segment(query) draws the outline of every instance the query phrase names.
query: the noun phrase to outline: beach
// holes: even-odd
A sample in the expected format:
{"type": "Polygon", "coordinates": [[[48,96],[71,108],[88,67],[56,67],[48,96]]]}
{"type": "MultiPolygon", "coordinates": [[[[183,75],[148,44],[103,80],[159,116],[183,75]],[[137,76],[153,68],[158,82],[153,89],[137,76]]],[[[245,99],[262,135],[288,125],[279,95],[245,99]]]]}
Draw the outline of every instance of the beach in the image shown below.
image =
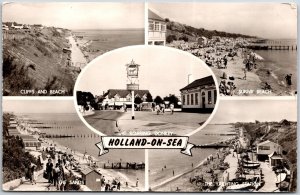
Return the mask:
{"type": "MultiPolygon", "coordinates": [[[[206,170],[201,170],[205,167],[205,169],[211,166],[217,166],[218,162],[222,155],[227,153],[226,149],[202,148],[196,147],[192,149],[192,156],[187,156],[180,154],[180,151],[176,150],[170,150],[166,151],[162,150],[150,150],[149,153],[149,176],[150,186],[151,190],[156,191],[176,191],[177,186],[182,191],[200,191],[196,190],[196,186],[192,184],[186,183],[185,180],[189,181],[190,177],[193,177],[197,175],[204,174],[206,170]],[[207,159],[210,156],[214,156],[215,161],[208,166],[207,159]],[[217,154],[219,154],[219,158],[217,158],[217,154]]],[[[236,132],[234,128],[230,125],[208,125],[198,132],[190,136],[189,142],[198,145],[205,144],[216,143],[227,140],[233,139],[236,132]]]]}
{"type": "MultiPolygon", "coordinates": [[[[56,154],[65,153],[73,156],[75,160],[81,168],[80,169],[82,170],[89,167],[95,163],[97,171],[104,175],[106,179],[112,181],[115,179],[121,180],[121,191],[144,191],[144,177],[145,171],[141,169],[142,170],[126,169],[128,170],[116,169],[110,169],[104,168],[104,164],[108,164],[121,162],[135,163],[133,162],[140,163],[144,162],[144,151],[136,151],[134,155],[128,155],[124,156],[124,151],[117,150],[113,150],[103,156],[98,156],[99,149],[94,145],[100,141],[100,136],[91,132],[90,130],[86,128],[82,122],[78,118],[76,114],[72,114],[22,114],[21,118],[25,117],[29,122],[21,123],[26,126],[28,130],[22,130],[22,133],[31,134],[40,139],[42,146],[37,150],[31,150],[30,153],[37,157],[39,156],[43,156],[44,151],[54,147],[56,154]],[[44,134],[53,136],[50,138],[45,138],[45,136],[38,136],[44,134]],[[136,187],[136,180],[139,179],[139,185],[136,187]],[[88,156],[92,158],[92,162],[88,160],[88,156]],[[64,136],[59,139],[57,135],[61,135],[64,136]],[[124,185],[127,181],[128,185],[124,185]],[[38,126],[38,128],[33,126],[38,126]],[[60,115],[60,117],[56,116],[60,115]]],[[[78,177],[81,177],[81,173],[75,170],[69,170],[78,177]]],[[[47,183],[44,182],[41,175],[38,183],[45,183],[43,186],[44,190],[47,183]]],[[[88,190],[87,186],[82,186],[82,190],[88,190]]],[[[15,189],[22,191],[22,186],[15,189]]],[[[44,166],[47,160],[48,159],[44,159],[44,166]]],[[[53,160],[56,161],[57,157],[53,160]]],[[[131,152],[129,149],[127,152],[131,152]]],[[[26,185],[24,187],[26,190],[26,185]]]]}
{"type": "MultiPolygon", "coordinates": [[[[293,96],[296,94],[297,86],[297,50],[256,50],[246,48],[249,44],[247,40],[240,41],[228,38],[220,38],[219,43],[212,39],[206,46],[200,46],[195,42],[174,41],[171,43],[167,44],[167,46],[178,48],[193,54],[206,63],[212,70],[216,76],[219,84],[224,81],[230,92],[224,93],[221,90],[221,95],[250,96],[293,96]],[[290,86],[288,83],[285,76],[292,73],[290,86]],[[250,67],[246,68],[246,61],[250,61],[250,67]]],[[[287,41],[283,40],[283,45],[288,44],[295,45],[295,41],[287,41]]]]}
{"type": "Polygon", "coordinates": [[[88,62],[92,61],[92,60],[106,52],[119,48],[132,45],[144,45],[144,29],[79,29],[77,30],[73,30],[72,32],[78,45],[87,61],[88,62]]]}

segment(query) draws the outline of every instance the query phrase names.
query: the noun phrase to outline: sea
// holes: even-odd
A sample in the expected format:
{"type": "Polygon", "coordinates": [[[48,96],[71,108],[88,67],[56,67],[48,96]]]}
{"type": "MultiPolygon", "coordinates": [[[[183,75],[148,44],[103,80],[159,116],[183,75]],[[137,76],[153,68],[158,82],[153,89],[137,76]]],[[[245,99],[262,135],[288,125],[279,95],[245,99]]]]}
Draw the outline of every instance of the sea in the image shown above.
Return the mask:
{"type": "MultiPolygon", "coordinates": [[[[180,150],[149,150],[149,175],[150,187],[158,184],[173,176],[173,169],[175,175],[186,172],[197,166],[199,164],[209,156],[217,151],[216,149],[204,148],[206,149],[196,148],[192,148],[192,156],[188,156],[180,153],[180,150]]],[[[198,145],[212,143],[229,139],[234,137],[235,130],[232,125],[222,124],[209,124],[201,130],[197,132],[189,137],[189,142],[193,144],[198,145]]]]}
{"type": "Polygon", "coordinates": [[[293,90],[297,90],[297,50],[295,50],[295,45],[297,45],[297,40],[293,39],[284,39],[282,40],[270,40],[272,41],[276,41],[281,43],[281,45],[287,45],[291,46],[292,45],[294,46],[294,50],[255,50],[255,52],[259,55],[264,58],[264,61],[262,62],[263,68],[269,69],[271,72],[272,79],[276,81],[277,82],[270,83],[273,84],[278,85],[286,87],[286,85],[285,76],[288,74],[292,74],[292,84],[291,89],[293,90]]]}
{"type": "Polygon", "coordinates": [[[103,30],[95,29],[81,29],[77,30],[73,30],[72,32],[77,36],[83,36],[83,40],[90,41],[89,49],[96,50],[109,51],[114,49],[123,47],[131,45],[144,45],[144,29],[101,29],[103,30]]]}
{"type": "MultiPolygon", "coordinates": [[[[85,125],[80,119],[76,113],[26,113],[21,116],[28,118],[42,124],[38,124],[35,126],[43,126],[49,128],[39,128],[41,131],[43,133],[55,135],[72,135],[76,137],[64,138],[50,138],[55,142],[71,149],[82,153],[86,152],[87,154],[92,156],[98,159],[101,163],[116,162],[145,162],[145,155],[144,150],[111,150],[106,154],[102,156],[98,157],[99,149],[94,145],[100,141],[100,136],[89,129],[85,125]]],[[[144,183],[144,170],[116,170],[125,175],[134,182],[135,182],[138,177],[142,186],[144,183]]]]}

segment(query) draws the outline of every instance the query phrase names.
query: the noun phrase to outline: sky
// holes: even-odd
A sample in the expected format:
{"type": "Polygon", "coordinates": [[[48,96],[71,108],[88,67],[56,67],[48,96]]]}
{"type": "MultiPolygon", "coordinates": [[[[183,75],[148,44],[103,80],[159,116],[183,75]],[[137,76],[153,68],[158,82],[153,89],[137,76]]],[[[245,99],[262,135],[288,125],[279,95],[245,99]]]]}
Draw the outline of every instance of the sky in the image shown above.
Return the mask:
{"type": "Polygon", "coordinates": [[[296,99],[288,100],[266,100],[268,99],[262,100],[257,99],[253,100],[224,100],[219,102],[219,106],[214,109],[217,109],[216,113],[210,123],[213,124],[224,124],[238,122],[254,122],[257,120],[262,122],[267,121],[281,121],[282,119],[286,119],[292,121],[297,121],[297,103],[296,99]]]}
{"type": "Polygon", "coordinates": [[[50,3],[11,3],[3,5],[3,22],[15,22],[25,24],[39,24],[70,29],[104,29],[127,28],[144,28],[144,3],[132,3],[128,2],[124,3],[94,2],[64,2],[50,3]]]}
{"type": "Polygon", "coordinates": [[[24,100],[19,100],[21,99],[15,100],[7,100],[3,99],[3,112],[25,113],[76,113],[74,102],[73,100],[55,100],[53,97],[50,101],[49,99],[45,100],[40,100],[44,98],[40,98],[38,101],[35,97],[35,99],[29,100],[30,99],[24,100]]]}
{"type": "Polygon", "coordinates": [[[234,33],[238,33],[272,39],[281,39],[285,38],[289,39],[293,39],[297,38],[297,8],[294,9],[291,5],[278,3],[204,3],[190,2],[188,3],[149,3],[149,8],[164,18],[168,18],[172,21],[174,21],[189,25],[198,28],[204,28],[208,30],[216,30],[234,33]]]}
{"type": "Polygon", "coordinates": [[[101,95],[109,89],[126,89],[127,79],[126,64],[130,63],[132,59],[138,64],[140,65],[139,79],[140,89],[148,89],[154,98],[157,95],[164,97],[170,94],[181,95],[179,90],[188,84],[188,75],[191,73],[190,80],[201,78],[212,74],[211,70],[206,66],[204,62],[195,57],[189,53],[178,50],[172,48],[156,46],[149,47],[143,46],[134,46],[112,51],[97,58],[84,69],[79,76],[75,85],[75,91],[84,91],[93,93],[93,95],[101,95]]]}

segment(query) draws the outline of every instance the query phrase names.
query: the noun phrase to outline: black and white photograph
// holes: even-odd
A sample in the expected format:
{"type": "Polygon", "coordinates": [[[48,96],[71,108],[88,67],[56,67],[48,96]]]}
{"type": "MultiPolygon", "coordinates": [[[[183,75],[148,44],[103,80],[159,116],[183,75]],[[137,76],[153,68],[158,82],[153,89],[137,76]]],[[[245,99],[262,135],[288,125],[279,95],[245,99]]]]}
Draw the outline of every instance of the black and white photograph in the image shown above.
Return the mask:
{"type": "Polygon", "coordinates": [[[82,68],[96,57],[114,49],[130,45],[139,45],[144,44],[144,3],[126,2],[127,3],[114,2],[71,2],[23,3],[17,2],[15,3],[3,3],[2,14],[3,54],[3,96],[72,96],[75,81],[82,68]]]}
{"type": "Polygon", "coordinates": [[[217,112],[207,126],[198,132],[189,136],[191,143],[196,144],[192,150],[193,157],[182,155],[180,157],[176,150],[149,150],[149,181],[150,191],[161,192],[276,192],[295,192],[297,187],[297,100],[221,100],[217,112]]]}
{"type": "Polygon", "coordinates": [[[175,48],[191,53],[204,61],[213,71],[217,78],[221,96],[294,96],[297,92],[297,5],[290,3],[216,3],[190,2],[158,3],[150,2],[148,5],[148,45],[163,45],[175,48]]]}
{"type": "Polygon", "coordinates": [[[144,191],[145,159],[144,150],[132,150],[128,149],[118,150],[112,150],[108,153],[102,156],[98,156],[99,149],[94,145],[100,141],[100,136],[94,133],[83,124],[77,114],[72,100],[4,100],[3,105],[3,182],[2,189],[5,191],[144,191]]]}
{"type": "Polygon", "coordinates": [[[108,135],[185,135],[201,127],[209,118],[212,114],[218,102],[218,94],[213,73],[203,62],[192,55],[172,48],[151,46],[132,46],[125,48],[119,49],[102,56],[90,63],[79,76],[75,86],[76,103],[77,110],[79,115],[87,125],[97,133],[108,135]]]}

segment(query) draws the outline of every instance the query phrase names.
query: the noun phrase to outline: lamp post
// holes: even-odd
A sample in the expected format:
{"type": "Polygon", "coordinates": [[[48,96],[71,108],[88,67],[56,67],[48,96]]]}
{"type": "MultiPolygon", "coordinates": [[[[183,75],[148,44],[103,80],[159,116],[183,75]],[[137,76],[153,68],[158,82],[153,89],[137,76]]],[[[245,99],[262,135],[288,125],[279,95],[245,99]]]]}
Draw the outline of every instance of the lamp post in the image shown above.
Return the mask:
{"type": "Polygon", "coordinates": [[[130,90],[131,92],[131,96],[132,114],[132,120],[136,119],[135,118],[134,109],[134,98],[135,98],[134,94],[135,90],[139,90],[138,78],[139,66],[141,65],[136,64],[133,60],[128,64],[126,64],[127,78],[127,90],[130,90]]]}

